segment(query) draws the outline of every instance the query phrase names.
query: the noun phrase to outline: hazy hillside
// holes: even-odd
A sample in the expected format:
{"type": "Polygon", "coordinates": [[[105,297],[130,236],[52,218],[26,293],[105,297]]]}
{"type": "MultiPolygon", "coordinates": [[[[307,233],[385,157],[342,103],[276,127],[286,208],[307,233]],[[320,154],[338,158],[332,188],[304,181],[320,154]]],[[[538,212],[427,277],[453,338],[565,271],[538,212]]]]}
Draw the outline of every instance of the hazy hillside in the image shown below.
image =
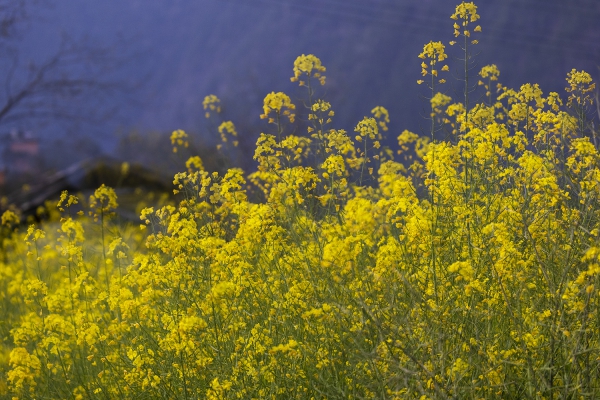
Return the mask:
{"type": "MultiPolygon", "coordinates": [[[[207,137],[201,102],[205,95],[214,93],[223,100],[225,118],[234,120],[243,134],[242,144],[251,145],[264,125],[258,118],[263,96],[270,91],[285,91],[298,100],[302,93],[289,79],[294,58],[303,53],[315,53],[327,67],[327,96],[336,111],[336,125],[349,130],[377,104],[390,109],[392,135],[406,128],[419,132],[423,105],[419,98],[421,88],[415,83],[420,75],[418,54],[429,40],[452,41],[452,23],[449,17],[456,3],[445,0],[395,1],[285,0],[186,0],[102,1],[83,0],[76,2],[57,2],[41,23],[33,26],[29,43],[31,52],[37,50],[35,37],[57,37],[61,30],[74,37],[88,37],[89,41],[114,46],[114,56],[125,61],[115,73],[123,81],[143,84],[132,94],[135,99],[115,98],[114,103],[119,105],[119,119],[107,120],[105,126],[93,126],[105,132],[92,137],[109,150],[114,129],[125,131],[131,129],[169,131],[182,128],[207,137]]],[[[518,88],[524,82],[538,82],[545,91],[562,91],[566,74],[572,68],[585,69],[597,77],[600,60],[600,2],[593,0],[513,0],[478,2],[483,30],[479,47],[478,64],[496,63],[501,71],[501,83],[518,88]]],[[[448,94],[456,89],[447,85],[448,94]]]]}

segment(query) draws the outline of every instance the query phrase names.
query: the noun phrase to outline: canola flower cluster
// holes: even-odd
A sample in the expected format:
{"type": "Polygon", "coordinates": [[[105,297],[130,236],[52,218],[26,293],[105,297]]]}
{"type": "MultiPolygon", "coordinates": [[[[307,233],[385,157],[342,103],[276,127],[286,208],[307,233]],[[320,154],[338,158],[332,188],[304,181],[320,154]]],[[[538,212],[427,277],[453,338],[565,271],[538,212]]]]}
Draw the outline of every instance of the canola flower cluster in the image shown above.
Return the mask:
{"type": "MultiPolygon", "coordinates": [[[[1,218],[3,255],[0,266],[0,398],[143,399],[339,399],[370,398],[409,399],[600,398],[600,155],[593,131],[585,120],[594,86],[588,73],[573,70],[567,77],[569,97],[565,103],[557,93],[544,94],[539,85],[524,85],[518,90],[490,84],[499,80],[500,71],[494,65],[481,68],[485,101],[469,107],[440,92],[431,97],[432,137],[423,137],[404,130],[398,137],[399,155],[382,145],[391,117],[381,105],[357,123],[354,139],[344,130],[332,128],[334,113],[329,102],[315,98],[315,83],[323,84],[325,68],[314,54],[297,58],[292,79],[308,91],[306,135],[292,135],[295,105],[285,93],[267,94],[263,110],[270,130],[260,135],[254,152],[259,168],[249,175],[235,167],[222,174],[205,170],[201,158],[192,156],[174,179],[177,201],[140,209],[141,226],[120,225],[114,216],[119,202],[114,190],[103,185],[88,199],[64,193],[58,203],[46,206],[47,221],[22,230],[17,210],[6,211],[1,218]],[[449,134],[446,140],[435,139],[440,130],[449,134]]],[[[452,17],[466,25],[478,19],[474,3],[461,3],[452,17]]],[[[439,45],[429,44],[422,55],[432,60],[423,70],[445,59],[439,45]]],[[[217,129],[224,143],[238,134],[229,121],[217,129]]],[[[210,114],[220,112],[219,98],[207,96],[204,109],[210,114]]],[[[175,131],[171,138],[175,149],[188,143],[185,131],[175,131]]]]}

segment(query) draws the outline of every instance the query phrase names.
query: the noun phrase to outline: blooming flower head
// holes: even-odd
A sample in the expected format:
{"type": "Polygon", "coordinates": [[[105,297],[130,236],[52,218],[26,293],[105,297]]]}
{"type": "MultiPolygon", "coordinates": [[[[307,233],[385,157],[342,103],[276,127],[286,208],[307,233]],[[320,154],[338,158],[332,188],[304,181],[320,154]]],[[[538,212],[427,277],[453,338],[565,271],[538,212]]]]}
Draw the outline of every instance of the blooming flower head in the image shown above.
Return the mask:
{"type": "MultiPolygon", "coordinates": [[[[451,15],[451,19],[457,21],[461,21],[461,23],[457,22],[453,23],[454,32],[454,36],[457,37],[462,35],[466,38],[471,36],[471,31],[467,28],[469,23],[477,21],[480,17],[477,13],[477,6],[472,2],[464,2],[464,1],[455,8],[455,13],[451,15]]],[[[481,28],[478,24],[473,30],[473,32],[481,32],[481,28]]],[[[471,44],[478,44],[477,40],[472,40],[471,44]]],[[[450,42],[451,45],[455,44],[455,42],[450,42]]]]}
{"type": "Polygon", "coordinates": [[[438,91],[430,100],[431,106],[433,110],[437,112],[441,112],[441,108],[445,106],[451,102],[451,97],[439,92],[438,91]]]}
{"type": "Polygon", "coordinates": [[[460,19],[467,22],[473,22],[477,21],[480,17],[477,13],[477,6],[472,2],[463,2],[456,6],[455,13],[450,17],[455,20],[460,19]]]}
{"type": "Polygon", "coordinates": [[[331,104],[328,102],[322,100],[318,100],[312,105],[311,110],[314,112],[319,112],[317,111],[325,112],[331,109],[331,104]]]}
{"type": "MultiPolygon", "coordinates": [[[[219,133],[221,137],[221,141],[224,143],[228,142],[228,136],[230,136],[234,138],[237,137],[237,132],[235,126],[232,121],[223,121],[218,128],[219,133]]],[[[233,144],[236,148],[238,144],[238,140],[233,140],[233,144]]]]}
{"type": "MultiPolygon", "coordinates": [[[[294,122],[295,115],[290,111],[295,109],[295,105],[291,102],[291,98],[282,92],[271,92],[265,97],[263,107],[264,113],[260,116],[262,119],[267,118],[273,111],[278,115],[284,115],[289,118],[290,122],[294,122]]],[[[270,120],[270,122],[274,122],[274,120],[270,120]]]]}
{"type": "Polygon", "coordinates": [[[186,168],[191,172],[194,170],[204,170],[204,167],[201,158],[198,156],[191,156],[186,162],[186,168]]]}
{"type": "Polygon", "coordinates": [[[535,101],[537,107],[539,108],[543,107],[544,102],[543,93],[538,84],[523,84],[520,89],[520,90],[517,94],[517,98],[523,103],[529,103],[535,101]]]}
{"type": "Polygon", "coordinates": [[[377,120],[380,127],[382,131],[386,131],[388,130],[388,126],[387,125],[390,121],[389,117],[389,113],[387,109],[386,108],[381,106],[377,106],[371,110],[371,112],[376,120],[377,120]]]}
{"type": "Polygon", "coordinates": [[[182,130],[176,130],[172,132],[170,139],[173,146],[173,152],[176,153],[178,148],[177,146],[181,146],[188,147],[189,145],[187,138],[188,140],[188,135],[182,130]]]}
{"type": "Polygon", "coordinates": [[[20,219],[16,213],[11,210],[6,210],[2,215],[1,220],[1,224],[4,225],[9,226],[18,224],[20,221],[20,219]]]}
{"type": "Polygon", "coordinates": [[[559,94],[555,92],[550,92],[546,100],[546,103],[551,107],[553,111],[557,112],[563,104],[562,99],[561,99],[559,94]]]}
{"type": "Polygon", "coordinates": [[[567,75],[567,81],[569,85],[565,90],[570,93],[567,104],[571,106],[574,101],[579,105],[592,104],[593,100],[589,93],[594,91],[595,87],[596,87],[589,73],[582,71],[577,71],[576,69],[572,69],[567,75]]]}
{"type": "Polygon", "coordinates": [[[357,135],[357,140],[361,141],[364,138],[376,139],[379,133],[377,121],[374,118],[366,117],[357,124],[355,131],[360,134],[357,135]],[[362,139],[358,139],[359,137],[362,139]]]}
{"type": "MultiPolygon", "coordinates": [[[[487,79],[487,83],[482,80],[478,80],[478,85],[483,86],[485,90],[485,95],[488,100],[488,104],[491,105],[492,101],[492,96],[491,98],[492,93],[491,89],[492,85],[490,84],[494,81],[497,81],[500,74],[499,70],[495,64],[490,64],[492,65],[487,65],[481,68],[479,75],[482,79],[487,79]]],[[[497,85],[498,89],[501,85],[497,85]]]]}
{"type": "Polygon", "coordinates": [[[210,95],[206,96],[203,101],[203,107],[205,111],[206,109],[205,117],[208,118],[210,117],[210,112],[212,111],[218,113],[220,113],[221,109],[220,104],[220,99],[215,95],[210,95]]]}
{"type": "Polygon", "coordinates": [[[306,74],[308,79],[312,77],[317,78],[322,86],[325,84],[325,77],[322,73],[326,71],[326,68],[322,65],[321,60],[312,54],[306,55],[303,54],[295,59],[293,68],[294,76],[290,78],[292,82],[300,81],[299,82],[302,87],[307,82],[300,80],[302,75],[306,74]]]}
{"type": "Polygon", "coordinates": [[[437,62],[440,62],[444,60],[448,57],[445,53],[445,46],[440,42],[435,42],[431,41],[423,47],[423,52],[418,57],[424,59],[426,58],[431,59],[430,64],[433,65],[437,62]]]}
{"type": "Polygon", "coordinates": [[[118,208],[117,197],[115,190],[103,184],[89,197],[89,204],[91,209],[96,209],[97,212],[101,212],[106,213],[118,208]]]}
{"type": "Polygon", "coordinates": [[[493,65],[487,65],[483,67],[479,73],[479,75],[483,78],[488,78],[492,81],[496,81],[497,80],[499,75],[500,75],[500,71],[499,70],[495,64],[491,64],[493,65]]]}
{"type": "MultiPolygon", "coordinates": [[[[436,77],[438,76],[438,69],[434,68],[436,64],[444,61],[448,56],[445,52],[445,46],[440,42],[435,42],[431,41],[423,46],[423,50],[418,57],[424,60],[421,64],[422,69],[421,73],[424,77],[429,74],[436,77]],[[431,70],[427,69],[431,66],[431,70]],[[427,59],[429,62],[427,63],[427,59]]],[[[448,66],[444,65],[441,69],[443,71],[448,71],[448,66]]],[[[443,83],[446,81],[440,78],[439,83],[443,83]]],[[[423,80],[418,81],[419,84],[423,83],[423,80]]]]}

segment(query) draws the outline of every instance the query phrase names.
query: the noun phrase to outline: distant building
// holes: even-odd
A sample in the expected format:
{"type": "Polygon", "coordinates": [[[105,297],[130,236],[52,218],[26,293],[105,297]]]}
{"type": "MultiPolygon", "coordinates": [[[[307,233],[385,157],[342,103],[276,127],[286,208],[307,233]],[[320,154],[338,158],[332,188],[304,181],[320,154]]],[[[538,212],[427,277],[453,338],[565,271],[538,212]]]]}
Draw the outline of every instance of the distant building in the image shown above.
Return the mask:
{"type": "Polygon", "coordinates": [[[8,174],[34,174],[39,173],[41,169],[40,144],[38,139],[33,136],[30,132],[21,130],[14,129],[9,133],[1,136],[1,145],[3,149],[1,153],[0,171],[0,184],[2,184],[8,174]]]}

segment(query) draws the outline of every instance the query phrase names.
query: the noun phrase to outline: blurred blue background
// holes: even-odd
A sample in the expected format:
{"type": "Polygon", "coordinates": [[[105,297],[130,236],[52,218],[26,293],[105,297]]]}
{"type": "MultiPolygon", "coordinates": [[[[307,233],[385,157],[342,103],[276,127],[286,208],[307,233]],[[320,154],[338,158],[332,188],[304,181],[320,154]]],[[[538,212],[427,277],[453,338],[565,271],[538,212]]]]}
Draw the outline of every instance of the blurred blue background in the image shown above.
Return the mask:
{"type": "MultiPolygon", "coordinates": [[[[219,134],[205,119],[201,103],[205,95],[216,94],[222,101],[224,119],[234,121],[240,134],[240,151],[235,163],[251,169],[254,143],[260,132],[266,129],[265,121],[259,119],[264,96],[271,91],[284,91],[300,106],[304,91],[291,81],[293,60],[300,54],[316,54],[327,68],[325,94],[336,113],[333,126],[352,131],[357,122],[378,104],[390,110],[390,145],[404,128],[419,133],[425,129],[426,90],[415,82],[420,78],[419,53],[429,40],[448,42],[453,39],[451,15],[458,2],[443,0],[56,0],[52,2],[9,0],[0,5],[0,17],[5,19],[10,6],[20,5],[1,40],[0,76],[5,88],[0,94],[1,107],[61,50],[71,57],[52,66],[46,78],[59,86],[61,81],[78,80],[86,84],[66,90],[47,87],[30,103],[24,101],[0,117],[0,133],[5,140],[15,133],[38,139],[44,170],[60,169],[78,160],[104,154],[157,166],[157,154],[169,152],[170,147],[160,148],[174,129],[185,129],[201,148],[214,146],[219,134]]],[[[485,64],[495,63],[501,71],[500,83],[518,89],[522,83],[539,83],[544,93],[555,91],[564,94],[565,76],[573,68],[585,70],[598,79],[600,60],[600,0],[485,0],[476,2],[481,19],[477,22],[482,26],[473,75],[485,64]]],[[[461,90],[450,76],[444,90],[451,95],[461,90]]],[[[460,62],[449,60],[452,73],[460,75],[460,62]]],[[[447,49],[454,57],[456,48],[447,49]]]]}

